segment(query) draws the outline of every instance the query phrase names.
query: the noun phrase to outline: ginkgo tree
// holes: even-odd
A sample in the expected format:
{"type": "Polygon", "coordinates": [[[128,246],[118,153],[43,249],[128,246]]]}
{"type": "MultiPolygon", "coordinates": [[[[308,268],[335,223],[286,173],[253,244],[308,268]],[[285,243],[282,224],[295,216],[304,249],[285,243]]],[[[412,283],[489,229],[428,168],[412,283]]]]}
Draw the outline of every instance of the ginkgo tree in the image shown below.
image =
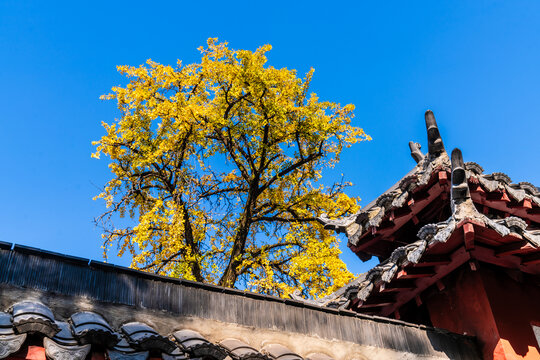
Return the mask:
{"type": "Polygon", "coordinates": [[[313,70],[300,79],[295,70],[277,69],[266,64],[269,44],[254,51],[234,50],[214,39],[209,39],[206,47],[200,47],[201,62],[184,66],[179,60],[175,68],[150,61],[139,67],[119,66],[118,70],[130,80],[126,86],[112,87],[112,93],[101,98],[117,100],[121,117],[110,124],[103,123],[106,133],[96,144],[95,157],[108,156],[112,178],[96,198],[105,199],[107,210],[95,220],[102,226],[105,252],[116,243],[120,256],[127,251],[132,255],[132,267],[162,274],[282,296],[298,291],[309,297],[325,295],[353,278],[339,257],[338,239],[326,230],[316,220],[323,212],[334,218],[358,211],[357,199],[345,195],[342,190],[350,184],[343,181],[324,185],[321,180],[322,170],[335,165],[343,148],[369,138],[362,129],[351,125],[354,107],[320,100],[309,88],[313,70]]]}

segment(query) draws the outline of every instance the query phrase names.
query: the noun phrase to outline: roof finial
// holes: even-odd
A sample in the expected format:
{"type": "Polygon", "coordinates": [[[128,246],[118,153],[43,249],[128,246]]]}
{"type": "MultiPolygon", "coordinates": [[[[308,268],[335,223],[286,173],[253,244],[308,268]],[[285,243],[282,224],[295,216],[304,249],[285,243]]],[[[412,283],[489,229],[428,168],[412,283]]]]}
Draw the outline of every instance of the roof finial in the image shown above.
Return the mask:
{"type": "Polygon", "coordinates": [[[452,171],[451,180],[452,186],[452,190],[451,194],[453,202],[461,202],[471,197],[467,181],[465,166],[463,160],[462,154],[460,149],[456,148],[452,151],[451,157],[452,171]]]}
{"type": "Polygon", "coordinates": [[[411,155],[416,162],[419,163],[424,157],[424,156],[420,150],[421,149],[421,145],[418,143],[411,141],[409,142],[409,146],[411,153],[411,155]]]}
{"type": "Polygon", "coordinates": [[[441,154],[444,150],[444,146],[440,135],[434,115],[431,110],[427,110],[425,114],[425,120],[428,137],[428,150],[429,154],[433,156],[437,156],[441,154]]]}

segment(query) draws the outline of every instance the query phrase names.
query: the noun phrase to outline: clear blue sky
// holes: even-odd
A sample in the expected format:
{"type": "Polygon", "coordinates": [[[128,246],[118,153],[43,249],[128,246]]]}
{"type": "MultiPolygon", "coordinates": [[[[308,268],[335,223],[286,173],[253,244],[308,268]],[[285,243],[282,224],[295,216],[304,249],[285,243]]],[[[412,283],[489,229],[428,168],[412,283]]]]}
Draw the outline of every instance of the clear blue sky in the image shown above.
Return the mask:
{"type": "MultiPolygon", "coordinates": [[[[172,64],[180,57],[186,64],[199,60],[198,46],[203,45],[208,37],[218,37],[237,49],[254,49],[263,44],[273,44],[269,62],[276,67],[296,68],[302,73],[314,66],[316,71],[312,89],[323,99],[356,105],[356,124],[362,127],[373,137],[373,141],[355,146],[344,153],[339,167],[328,178],[340,173],[355,184],[348,193],[361,196],[365,205],[415,166],[407,147],[408,140],[419,141],[427,149],[423,113],[428,107],[434,111],[447,149],[461,147],[466,161],[477,161],[489,172],[500,171],[507,173],[515,182],[528,181],[540,186],[539,151],[540,121],[540,2],[437,1],[344,2],[168,1],[82,2],[10,1],[0,0],[0,133],[2,173],[0,177],[0,240],[12,242],[94,259],[101,259],[101,234],[91,221],[104,210],[103,203],[91,200],[109,177],[106,160],[90,159],[91,142],[104,134],[100,121],[111,122],[118,114],[114,103],[100,101],[97,97],[125,81],[116,73],[115,66],[120,64],[139,65],[149,58],[161,63],[172,64]]],[[[343,246],[345,260],[353,272],[365,271],[369,265],[362,264],[343,246]]],[[[129,263],[128,259],[111,258],[111,262],[124,265],[129,263]]]]}

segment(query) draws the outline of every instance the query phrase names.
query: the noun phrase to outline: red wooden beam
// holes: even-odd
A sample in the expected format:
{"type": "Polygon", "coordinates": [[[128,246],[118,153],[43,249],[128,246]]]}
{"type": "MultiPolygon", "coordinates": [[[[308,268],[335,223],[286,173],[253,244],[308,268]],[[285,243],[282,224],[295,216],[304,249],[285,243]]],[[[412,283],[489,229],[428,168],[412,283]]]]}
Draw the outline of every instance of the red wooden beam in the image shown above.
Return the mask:
{"type": "Polygon", "coordinates": [[[398,272],[397,277],[397,279],[412,279],[430,277],[436,274],[433,267],[414,267],[412,268],[407,268],[402,270],[398,272]]]}
{"type": "Polygon", "coordinates": [[[435,283],[439,291],[443,291],[445,289],[445,285],[444,284],[441,280],[437,280],[436,283],[435,283]]]}
{"type": "Polygon", "coordinates": [[[485,192],[483,188],[482,188],[480,184],[474,184],[476,185],[472,185],[470,189],[471,192],[482,194],[485,194],[485,192]]]}
{"type": "Polygon", "coordinates": [[[382,221],[378,229],[378,231],[386,230],[387,229],[391,229],[395,227],[395,222],[394,224],[393,218],[391,221],[390,217],[387,219],[382,221]]]}
{"type": "Polygon", "coordinates": [[[399,218],[403,217],[412,213],[412,209],[408,206],[404,206],[404,207],[396,209],[393,210],[393,214],[395,218],[399,218]]]}
{"type": "Polygon", "coordinates": [[[421,258],[419,263],[414,265],[414,267],[419,267],[434,266],[450,264],[451,260],[450,256],[446,255],[426,254],[428,255],[425,255],[421,258]]]}
{"type": "Polygon", "coordinates": [[[513,203],[511,202],[506,205],[510,208],[525,209],[532,209],[532,203],[530,199],[525,198],[520,202],[516,202],[513,203]]]}
{"type": "Polygon", "coordinates": [[[404,207],[396,209],[393,210],[393,214],[395,218],[395,219],[403,217],[412,213],[412,209],[408,206],[404,206],[404,207]]]}
{"type": "Polygon", "coordinates": [[[394,302],[390,302],[372,303],[364,303],[360,302],[358,305],[358,309],[376,308],[380,308],[391,305],[394,302]]]}
{"type": "Polygon", "coordinates": [[[428,190],[423,190],[421,191],[416,192],[411,196],[413,196],[414,202],[419,202],[423,200],[427,199],[431,196],[430,195],[428,190]]]}
{"type": "Polygon", "coordinates": [[[539,264],[540,262],[540,252],[537,252],[535,253],[523,256],[521,263],[524,265],[528,265],[539,264]]]}
{"type": "Polygon", "coordinates": [[[495,250],[495,255],[498,256],[503,256],[507,255],[518,254],[534,248],[525,240],[520,240],[522,241],[519,241],[503,245],[502,245],[495,250]]]}
{"type": "Polygon", "coordinates": [[[447,184],[448,178],[446,171],[440,171],[438,172],[438,176],[439,184],[443,185],[446,184],[447,184]]]}
{"type": "Polygon", "coordinates": [[[386,302],[391,303],[395,301],[395,294],[389,293],[373,293],[367,300],[363,302],[363,305],[373,304],[386,303],[386,302]]]}
{"type": "Polygon", "coordinates": [[[516,207],[508,207],[511,206],[511,202],[499,201],[491,201],[480,195],[479,193],[471,192],[472,199],[475,204],[480,204],[484,206],[483,213],[486,214],[492,209],[504,212],[508,212],[512,215],[523,218],[525,220],[530,220],[535,222],[540,223],[540,208],[532,201],[531,204],[532,208],[516,207]]]}
{"type": "Polygon", "coordinates": [[[532,201],[530,199],[526,198],[522,201],[522,206],[523,208],[532,209],[532,201]]]}
{"type": "Polygon", "coordinates": [[[383,308],[380,312],[383,316],[387,316],[393,313],[394,311],[410,301],[417,295],[432,285],[438,280],[442,279],[457,268],[470,260],[471,256],[470,252],[467,252],[464,247],[459,247],[451,256],[452,262],[449,264],[437,267],[437,272],[433,277],[416,279],[416,288],[412,291],[405,291],[396,295],[396,300],[393,305],[383,308]]]}
{"type": "Polygon", "coordinates": [[[464,239],[465,245],[466,250],[470,250],[474,249],[474,244],[475,234],[474,227],[472,223],[465,223],[463,226],[464,239]]]}
{"type": "Polygon", "coordinates": [[[392,282],[388,283],[382,283],[379,290],[381,293],[392,292],[398,292],[403,291],[410,290],[414,289],[414,283],[411,281],[407,281],[393,280],[392,282]]]}
{"type": "Polygon", "coordinates": [[[439,184],[436,178],[439,171],[435,170],[429,184],[429,188],[420,189],[415,193],[411,194],[406,205],[388,212],[381,223],[380,228],[369,228],[362,234],[356,246],[349,246],[356,253],[360,251],[373,255],[379,256],[375,244],[379,240],[386,240],[392,237],[398,229],[402,228],[407,222],[412,220],[414,224],[419,224],[420,220],[417,215],[434,200],[438,198],[443,194],[447,194],[448,190],[448,184],[444,185],[439,184]]]}
{"type": "Polygon", "coordinates": [[[491,201],[495,201],[510,202],[510,199],[507,194],[506,191],[494,191],[496,192],[491,192],[486,194],[486,199],[491,201]]]}
{"type": "Polygon", "coordinates": [[[494,249],[493,249],[478,245],[470,252],[472,257],[478,261],[493,264],[501,267],[513,269],[518,269],[524,272],[529,272],[534,273],[534,269],[528,269],[524,266],[522,266],[522,260],[520,257],[513,255],[508,255],[497,257],[494,249]]]}

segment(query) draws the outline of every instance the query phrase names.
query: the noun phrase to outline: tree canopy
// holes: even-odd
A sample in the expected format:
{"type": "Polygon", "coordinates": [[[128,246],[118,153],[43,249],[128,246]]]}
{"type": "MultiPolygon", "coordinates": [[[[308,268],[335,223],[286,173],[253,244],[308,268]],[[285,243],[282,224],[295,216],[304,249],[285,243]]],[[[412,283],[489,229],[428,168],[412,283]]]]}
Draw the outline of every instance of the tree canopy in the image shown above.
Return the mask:
{"type": "Polygon", "coordinates": [[[112,87],[112,93],[101,98],[117,100],[121,117],[110,124],[102,123],[107,132],[96,144],[95,158],[106,154],[110,159],[109,167],[113,175],[97,198],[105,199],[107,209],[96,221],[102,225],[105,250],[118,244],[120,255],[127,251],[132,254],[132,267],[167,275],[283,296],[299,289],[305,297],[325,295],[353,278],[339,257],[338,239],[315,220],[322,213],[336,218],[358,211],[357,199],[344,194],[342,189],[351,184],[342,181],[328,185],[321,182],[322,169],[335,165],[343,148],[369,138],[362,129],[351,125],[354,106],[322,101],[309,90],[313,69],[301,79],[294,70],[278,69],[266,65],[269,44],[254,51],[234,50],[214,39],[209,39],[206,47],[199,48],[202,55],[200,63],[185,65],[179,60],[176,67],[162,65],[149,60],[139,67],[119,66],[117,70],[129,78],[127,86],[112,87]]]}

